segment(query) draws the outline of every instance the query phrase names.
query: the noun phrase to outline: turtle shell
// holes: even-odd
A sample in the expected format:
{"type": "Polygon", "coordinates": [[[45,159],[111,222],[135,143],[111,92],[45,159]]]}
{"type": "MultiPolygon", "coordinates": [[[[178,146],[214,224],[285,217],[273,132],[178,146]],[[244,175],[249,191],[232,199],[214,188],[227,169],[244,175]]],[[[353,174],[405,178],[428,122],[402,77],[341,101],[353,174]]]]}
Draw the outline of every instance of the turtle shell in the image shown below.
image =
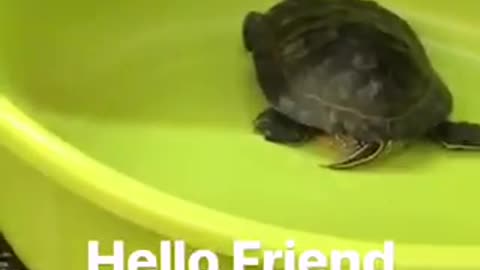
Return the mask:
{"type": "Polygon", "coordinates": [[[286,0],[274,6],[263,16],[273,41],[270,50],[266,53],[256,55],[257,71],[265,95],[274,108],[300,123],[319,128],[329,133],[349,135],[364,141],[383,139],[404,139],[423,135],[426,131],[446,118],[452,109],[452,97],[446,85],[432,66],[425,49],[416,34],[406,21],[391,11],[372,1],[354,0],[286,0]]]}

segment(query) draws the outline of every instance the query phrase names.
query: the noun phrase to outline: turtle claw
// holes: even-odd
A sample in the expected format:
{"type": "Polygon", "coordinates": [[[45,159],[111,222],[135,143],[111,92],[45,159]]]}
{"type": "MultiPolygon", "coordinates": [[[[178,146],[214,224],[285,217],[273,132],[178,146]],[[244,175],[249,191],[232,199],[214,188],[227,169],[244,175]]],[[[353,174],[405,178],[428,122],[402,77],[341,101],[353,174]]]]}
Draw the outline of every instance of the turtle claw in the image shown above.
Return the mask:
{"type": "Polygon", "coordinates": [[[322,166],[334,170],[344,170],[349,169],[363,165],[368,163],[374,160],[389,149],[391,148],[392,141],[380,141],[378,142],[367,143],[365,142],[358,142],[357,144],[358,146],[348,155],[343,159],[337,162],[329,164],[322,166]]]}
{"type": "Polygon", "coordinates": [[[434,130],[431,135],[435,139],[442,143],[444,147],[450,150],[469,150],[480,151],[480,124],[464,122],[445,122],[437,126],[434,130]]]}
{"type": "Polygon", "coordinates": [[[264,139],[270,142],[282,144],[289,144],[304,143],[311,140],[316,135],[316,131],[312,128],[299,124],[271,108],[269,108],[259,114],[254,122],[254,128],[257,133],[263,135],[264,139]]]}

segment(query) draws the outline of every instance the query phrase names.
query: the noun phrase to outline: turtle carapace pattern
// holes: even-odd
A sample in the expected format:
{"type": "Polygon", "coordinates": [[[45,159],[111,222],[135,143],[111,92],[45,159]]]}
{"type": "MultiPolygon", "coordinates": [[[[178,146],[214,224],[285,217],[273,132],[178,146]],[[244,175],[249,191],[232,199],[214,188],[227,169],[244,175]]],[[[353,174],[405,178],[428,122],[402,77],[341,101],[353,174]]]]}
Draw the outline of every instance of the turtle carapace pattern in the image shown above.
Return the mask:
{"type": "Polygon", "coordinates": [[[450,117],[453,110],[453,97],[448,86],[434,68],[424,47],[413,28],[397,14],[374,1],[364,0],[284,0],[274,5],[267,12],[250,11],[244,17],[242,33],[243,43],[251,57],[258,84],[269,105],[254,121],[255,130],[271,142],[285,144],[301,143],[309,141],[321,133],[337,138],[348,138],[356,142],[344,158],[327,165],[333,169],[348,169],[374,161],[395,143],[405,143],[421,138],[427,138],[440,143],[448,149],[463,150],[480,150],[480,124],[454,121],[450,117]]]}

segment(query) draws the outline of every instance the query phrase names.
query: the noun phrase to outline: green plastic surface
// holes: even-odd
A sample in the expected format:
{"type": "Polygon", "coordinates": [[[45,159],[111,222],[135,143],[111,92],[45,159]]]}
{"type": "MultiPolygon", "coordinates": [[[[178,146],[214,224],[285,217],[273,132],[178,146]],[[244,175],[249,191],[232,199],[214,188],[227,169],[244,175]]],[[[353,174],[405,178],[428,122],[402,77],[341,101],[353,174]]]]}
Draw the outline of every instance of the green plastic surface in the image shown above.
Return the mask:
{"type": "MultiPolygon", "coordinates": [[[[449,152],[434,144],[417,144],[367,168],[348,172],[335,172],[319,167],[336,155],[323,143],[317,141],[302,149],[268,144],[252,131],[251,121],[266,106],[253,77],[252,63],[241,45],[241,22],[247,11],[266,9],[274,1],[169,1],[164,3],[147,1],[48,1],[5,0],[0,4],[2,69],[8,76],[0,97],[0,144],[4,146],[0,154],[0,228],[33,270],[86,269],[86,245],[88,240],[101,238],[107,246],[115,239],[124,239],[131,250],[141,248],[157,250],[160,239],[184,239],[193,247],[211,249],[225,256],[223,269],[229,269],[232,240],[259,239],[267,247],[283,248],[285,240],[294,239],[298,250],[316,248],[327,252],[332,249],[355,249],[362,251],[383,247],[383,240],[395,240],[398,269],[480,269],[480,255],[479,170],[480,153],[449,152]]],[[[455,95],[455,119],[480,121],[478,94],[480,59],[479,1],[406,1],[381,1],[405,16],[421,35],[435,64],[455,95]]]]}

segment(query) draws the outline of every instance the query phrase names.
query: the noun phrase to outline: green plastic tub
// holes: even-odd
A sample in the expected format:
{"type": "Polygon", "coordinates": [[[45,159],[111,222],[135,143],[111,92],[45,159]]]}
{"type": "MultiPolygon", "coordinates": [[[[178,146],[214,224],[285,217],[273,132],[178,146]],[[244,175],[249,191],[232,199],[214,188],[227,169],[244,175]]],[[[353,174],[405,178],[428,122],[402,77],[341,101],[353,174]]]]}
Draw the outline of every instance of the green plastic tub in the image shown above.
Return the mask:
{"type": "MultiPolygon", "coordinates": [[[[317,166],[330,160],[335,154],[319,141],[302,148],[283,147],[266,143],[252,131],[251,120],[266,105],[254,80],[251,63],[242,46],[240,33],[243,16],[250,10],[264,10],[275,2],[254,0],[232,1],[103,1],[3,0],[0,5],[3,84],[0,93],[0,228],[19,255],[32,270],[87,270],[87,241],[98,240],[103,256],[111,253],[114,240],[124,240],[127,255],[142,248],[158,255],[161,240],[184,240],[189,248],[213,250],[220,258],[220,269],[232,269],[233,241],[238,240],[260,240],[263,249],[285,249],[286,240],[295,240],[297,252],[316,249],[328,254],[334,250],[355,250],[363,253],[382,248],[385,241],[394,241],[396,269],[480,269],[480,180],[480,154],[449,152],[433,144],[418,144],[367,169],[345,172],[330,171],[317,166]]],[[[456,98],[455,118],[480,122],[480,3],[476,0],[440,1],[406,1],[381,1],[407,18],[421,35],[435,64],[450,86],[456,98]]]]}

